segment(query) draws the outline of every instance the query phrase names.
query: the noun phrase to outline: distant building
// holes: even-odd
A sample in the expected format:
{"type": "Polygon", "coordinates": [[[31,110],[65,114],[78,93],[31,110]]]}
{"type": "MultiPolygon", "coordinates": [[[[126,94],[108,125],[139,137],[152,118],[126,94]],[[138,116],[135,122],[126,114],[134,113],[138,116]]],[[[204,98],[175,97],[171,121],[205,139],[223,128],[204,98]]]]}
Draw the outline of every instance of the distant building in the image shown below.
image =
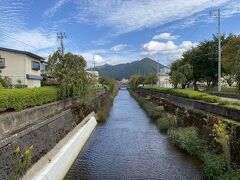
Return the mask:
{"type": "Polygon", "coordinates": [[[157,85],[160,87],[168,88],[172,88],[173,87],[170,80],[170,76],[169,74],[171,70],[169,68],[165,67],[159,70],[161,71],[158,73],[158,80],[157,85]]]}
{"type": "Polygon", "coordinates": [[[11,80],[11,84],[12,86],[23,85],[30,88],[35,87],[40,87],[42,78],[41,74],[41,70],[45,70],[45,63],[44,58],[41,57],[35,54],[29,52],[11,49],[5,48],[0,47],[0,66],[1,72],[2,70],[1,76],[10,78],[11,80]]]}
{"type": "Polygon", "coordinates": [[[128,83],[129,80],[124,78],[119,82],[124,83],[128,83]]]}
{"type": "Polygon", "coordinates": [[[97,81],[99,78],[99,72],[97,71],[92,71],[91,70],[87,71],[87,72],[96,77],[97,81]]]}

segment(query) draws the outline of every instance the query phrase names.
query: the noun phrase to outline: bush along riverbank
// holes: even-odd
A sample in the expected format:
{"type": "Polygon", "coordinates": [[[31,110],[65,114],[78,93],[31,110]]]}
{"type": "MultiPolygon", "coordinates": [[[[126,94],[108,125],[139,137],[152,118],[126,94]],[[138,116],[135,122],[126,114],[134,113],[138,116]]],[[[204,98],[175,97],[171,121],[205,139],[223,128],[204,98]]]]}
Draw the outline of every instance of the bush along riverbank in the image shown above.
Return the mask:
{"type": "Polygon", "coordinates": [[[98,110],[96,114],[96,118],[98,123],[102,123],[106,122],[108,117],[113,104],[114,99],[117,94],[117,91],[113,91],[115,92],[109,94],[109,96],[105,101],[102,107],[98,110]]]}
{"type": "Polygon", "coordinates": [[[220,180],[236,180],[240,179],[240,167],[235,164],[231,162],[230,143],[229,139],[230,139],[229,127],[227,121],[221,120],[214,121],[212,125],[209,129],[209,134],[201,132],[197,126],[191,125],[183,125],[182,120],[182,115],[178,111],[171,113],[167,113],[160,101],[157,102],[152,100],[151,97],[145,97],[141,96],[136,93],[131,91],[131,95],[137,100],[140,106],[144,109],[147,114],[151,119],[157,125],[161,133],[167,133],[168,138],[170,141],[172,143],[183,151],[197,158],[203,162],[203,168],[205,175],[207,179],[220,180]]]}
{"type": "Polygon", "coordinates": [[[94,103],[99,103],[97,102],[90,104],[88,104],[90,98],[92,97],[85,97],[82,102],[75,104],[72,108],[73,113],[77,116],[79,120],[81,120],[87,115],[93,111],[95,111],[96,115],[96,119],[98,123],[102,123],[106,122],[107,119],[110,111],[112,107],[114,98],[117,94],[117,89],[115,89],[112,91],[108,90],[110,89],[105,89],[107,93],[101,103],[100,108],[96,109],[95,107],[99,107],[94,103]]]}

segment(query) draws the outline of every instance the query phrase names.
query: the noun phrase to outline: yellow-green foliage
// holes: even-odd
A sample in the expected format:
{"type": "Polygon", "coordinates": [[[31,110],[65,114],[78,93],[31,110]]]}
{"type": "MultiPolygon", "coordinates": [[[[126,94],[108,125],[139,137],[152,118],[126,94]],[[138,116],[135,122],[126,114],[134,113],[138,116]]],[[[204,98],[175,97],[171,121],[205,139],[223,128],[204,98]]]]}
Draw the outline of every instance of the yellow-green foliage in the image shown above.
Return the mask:
{"type": "Polygon", "coordinates": [[[225,159],[229,166],[230,164],[230,152],[229,135],[227,129],[227,125],[221,121],[219,120],[217,124],[213,124],[215,125],[213,127],[216,134],[215,138],[213,139],[217,142],[221,144],[224,156],[225,159]]]}
{"type": "Polygon", "coordinates": [[[32,156],[31,154],[33,150],[33,145],[31,145],[28,149],[21,154],[21,148],[19,147],[17,147],[14,153],[15,162],[14,163],[14,168],[15,174],[12,179],[16,180],[21,178],[30,166],[31,164],[32,156]]]}
{"type": "Polygon", "coordinates": [[[4,111],[8,109],[11,109],[19,111],[28,107],[31,107],[55,101],[59,98],[58,96],[58,92],[57,88],[49,87],[42,87],[40,88],[34,88],[14,89],[0,89],[0,111],[4,111]]]}

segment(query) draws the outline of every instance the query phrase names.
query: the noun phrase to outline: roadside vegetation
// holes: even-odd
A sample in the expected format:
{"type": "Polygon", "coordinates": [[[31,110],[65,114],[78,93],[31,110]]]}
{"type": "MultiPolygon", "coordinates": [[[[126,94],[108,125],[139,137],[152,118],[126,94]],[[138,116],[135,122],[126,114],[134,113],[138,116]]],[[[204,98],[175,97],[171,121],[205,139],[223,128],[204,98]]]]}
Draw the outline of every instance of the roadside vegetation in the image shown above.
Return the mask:
{"type": "Polygon", "coordinates": [[[167,94],[180,97],[197,100],[202,101],[209,103],[215,103],[221,105],[233,107],[238,108],[240,107],[240,103],[236,101],[224,100],[219,97],[215,95],[207,94],[209,93],[199,91],[195,91],[191,89],[179,89],[169,88],[165,88],[150,86],[145,86],[140,88],[148,89],[152,91],[156,91],[158,92],[167,94]]]}
{"type": "MultiPolygon", "coordinates": [[[[218,180],[235,180],[240,179],[240,168],[230,162],[230,156],[229,135],[227,126],[225,122],[220,120],[212,126],[212,132],[214,136],[210,138],[205,136],[202,136],[198,129],[194,126],[182,127],[179,122],[181,118],[177,112],[171,113],[167,113],[162,105],[158,105],[162,103],[153,103],[151,97],[145,97],[141,96],[134,92],[135,91],[130,90],[131,95],[137,100],[140,106],[144,109],[146,113],[151,119],[158,127],[161,133],[167,133],[168,138],[170,142],[179,148],[184,152],[199,159],[203,163],[203,167],[204,173],[207,179],[218,180]],[[220,149],[215,147],[220,145],[220,149]]],[[[166,88],[164,91],[167,92],[166,88]]]]}

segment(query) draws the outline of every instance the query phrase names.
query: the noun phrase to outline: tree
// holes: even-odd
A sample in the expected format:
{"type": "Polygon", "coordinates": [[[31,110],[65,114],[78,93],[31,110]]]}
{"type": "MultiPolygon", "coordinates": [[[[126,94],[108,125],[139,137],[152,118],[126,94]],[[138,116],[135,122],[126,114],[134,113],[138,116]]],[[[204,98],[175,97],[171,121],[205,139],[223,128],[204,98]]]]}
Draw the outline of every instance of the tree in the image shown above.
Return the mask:
{"type": "Polygon", "coordinates": [[[156,74],[150,74],[140,77],[140,81],[141,83],[141,79],[143,83],[140,84],[145,84],[152,85],[157,83],[158,79],[156,74]]]}
{"type": "Polygon", "coordinates": [[[223,50],[223,62],[222,60],[225,75],[229,77],[228,81],[227,81],[230,86],[232,85],[234,80],[236,79],[239,88],[240,90],[240,70],[239,72],[240,66],[240,36],[236,36],[232,35],[228,42],[224,45],[223,50]]]}
{"type": "Polygon", "coordinates": [[[180,59],[171,64],[171,68],[170,77],[175,88],[177,88],[177,85],[180,84],[181,84],[183,90],[192,80],[193,76],[193,71],[192,66],[183,59],[180,59]]]}
{"type": "Polygon", "coordinates": [[[143,83],[142,80],[142,76],[140,75],[136,75],[138,74],[131,76],[130,80],[129,81],[129,85],[130,89],[133,89],[131,90],[136,91],[139,85],[143,83]]]}
{"type": "Polygon", "coordinates": [[[88,89],[91,83],[91,77],[85,70],[86,66],[86,62],[84,58],[81,56],[75,55],[71,53],[68,53],[62,56],[58,51],[53,54],[53,55],[49,57],[49,69],[51,74],[55,77],[56,77],[59,83],[59,87],[60,95],[63,97],[83,96],[88,93],[88,89]]]}
{"type": "Polygon", "coordinates": [[[104,77],[100,77],[99,79],[99,83],[103,85],[103,86],[107,86],[108,87],[110,92],[113,93],[114,93],[115,89],[116,81],[110,78],[104,77]]]}
{"type": "MultiPolygon", "coordinates": [[[[210,40],[206,40],[202,42],[196,47],[194,47],[183,54],[183,56],[182,60],[191,65],[193,69],[193,81],[194,89],[196,90],[198,89],[197,84],[198,81],[202,81],[207,82],[208,87],[209,86],[211,85],[216,86],[217,84],[217,79],[218,73],[217,75],[218,64],[217,59],[218,61],[218,37],[215,35],[212,36],[214,37],[210,40]]],[[[228,37],[222,36],[221,38],[222,46],[226,44],[231,38],[231,33],[228,37]]]]}

